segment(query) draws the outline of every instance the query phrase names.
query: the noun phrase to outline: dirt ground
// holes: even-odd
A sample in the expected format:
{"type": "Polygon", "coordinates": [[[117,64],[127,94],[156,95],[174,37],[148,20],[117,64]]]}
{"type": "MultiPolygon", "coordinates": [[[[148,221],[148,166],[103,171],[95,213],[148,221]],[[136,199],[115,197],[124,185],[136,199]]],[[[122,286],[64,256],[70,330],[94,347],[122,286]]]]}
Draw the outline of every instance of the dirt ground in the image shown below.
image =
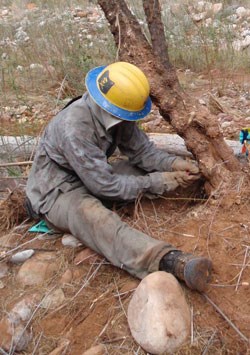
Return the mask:
{"type": "MultiPolygon", "coordinates": [[[[72,249],[62,246],[60,239],[45,241],[36,241],[30,244],[37,252],[47,250],[57,252],[58,269],[55,275],[42,286],[22,288],[17,282],[15,277],[20,266],[12,266],[9,276],[3,279],[5,287],[1,291],[1,310],[4,314],[14,304],[25,296],[38,293],[43,295],[56,286],[62,288],[66,297],[65,302],[57,309],[49,310],[39,309],[32,320],[33,340],[25,354],[31,354],[39,340],[38,354],[48,354],[66,338],[70,341],[65,354],[80,354],[91,346],[101,343],[106,345],[108,354],[145,354],[133,340],[130,334],[126,318],[127,307],[132,294],[139,281],[110,265],[105,260],[93,258],[89,261],[75,265],[74,258],[83,247],[72,249]],[[72,280],[62,285],[61,278],[66,270],[72,271],[72,280]]],[[[213,275],[207,295],[246,337],[250,336],[250,316],[249,255],[247,254],[249,246],[249,221],[250,209],[248,188],[248,197],[242,197],[240,204],[234,205],[229,211],[222,208],[218,199],[212,209],[207,206],[207,201],[195,201],[193,197],[201,196],[198,190],[188,194],[182,191],[170,197],[163,197],[155,201],[144,200],[138,201],[136,205],[130,205],[120,210],[118,214],[131,225],[159,239],[167,241],[185,251],[211,257],[214,266],[213,275]]],[[[247,354],[248,350],[247,344],[203,296],[182,286],[192,311],[193,323],[193,336],[184,347],[179,350],[177,354],[247,354]]],[[[13,245],[30,240],[31,236],[26,233],[27,225],[12,237],[13,245]]]]}
{"type": "MultiPolygon", "coordinates": [[[[201,183],[188,191],[180,190],[171,195],[166,195],[154,200],[138,199],[135,204],[131,204],[117,211],[122,219],[134,227],[158,239],[166,241],[187,252],[191,252],[211,258],[213,265],[213,276],[206,295],[191,291],[182,284],[183,289],[191,310],[192,318],[192,328],[190,340],[175,354],[249,354],[250,324],[250,202],[249,167],[247,165],[238,176],[232,190],[237,192],[236,199],[229,204],[226,195],[213,201],[206,199],[201,183]]],[[[20,249],[33,248],[38,254],[47,251],[56,254],[58,268],[51,278],[39,286],[21,286],[16,278],[20,265],[11,265],[8,275],[3,278],[0,296],[1,317],[7,313],[18,301],[32,294],[42,297],[56,287],[60,287],[64,292],[65,300],[59,307],[52,309],[37,308],[28,327],[32,332],[32,339],[27,350],[22,354],[48,354],[57,348],[58,352],[52,354],[63,354],[80,355],[89,348],[98,344],[105,344],[107,354],[147,354],[133,340],[128,327],[126,314],[129,301],[139,281],[126,273],[110,265],[106,260],[96,256],[87,258],[78,264],[75,258],[85,247],[71,248],[63,246],[60,239],[39,240],[31,241],[36,236],[26,232],[31,224],[28,222],[12,230],[2,233],[0,241],[0,250],[3,252],[28,241],[32,242],[20,249]],[[9,247],[3,248],[1,241],[7,236],[10,241],[9,247]],[[72,276],[63,284],[62,277],[66,271],[72,276]]],[[[193,89],[193,94],[199,97],[208,90],[207,85],[200,79],[200,85],[193,89]]]]}

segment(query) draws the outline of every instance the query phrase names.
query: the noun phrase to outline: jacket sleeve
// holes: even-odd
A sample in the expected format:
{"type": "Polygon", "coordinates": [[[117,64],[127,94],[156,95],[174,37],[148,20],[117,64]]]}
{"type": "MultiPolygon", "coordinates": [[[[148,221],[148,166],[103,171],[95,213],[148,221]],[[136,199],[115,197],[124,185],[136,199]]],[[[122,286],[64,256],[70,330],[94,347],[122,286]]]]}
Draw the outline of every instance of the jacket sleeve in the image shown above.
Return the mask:
{"type": "Polygon", "coordinates": [[[153,142],[150,142],[148,137],[143,131],[139,129],[136,123],[132,122],[126,122],[119,128],[118,137],[118,146],[122,154],[126,155],[129,159],[132,165],[138,166],[148,172],[157,171],[172,171],[172,164],[176,157],[160,150],[156,148],[153,142]]]}
{"type": "Polygon", "coordinates": [[[153,193],[160,194],[164,193],[164,182],[160,173],[154,173],[143,176],[125,176],[114,173],[111,165],[107,163],[107,158],[105,154],[93,141],[93,139],[81,139],[77,137],[72,138],[72,137],[65,138],[63,144],[64,157],[69,164],[72,170],[74,170],[83,183],[91,193],[100,198],[106,198],[116,200],[133,200],[140,194],[138,193],[149,191],[153,193]]]}

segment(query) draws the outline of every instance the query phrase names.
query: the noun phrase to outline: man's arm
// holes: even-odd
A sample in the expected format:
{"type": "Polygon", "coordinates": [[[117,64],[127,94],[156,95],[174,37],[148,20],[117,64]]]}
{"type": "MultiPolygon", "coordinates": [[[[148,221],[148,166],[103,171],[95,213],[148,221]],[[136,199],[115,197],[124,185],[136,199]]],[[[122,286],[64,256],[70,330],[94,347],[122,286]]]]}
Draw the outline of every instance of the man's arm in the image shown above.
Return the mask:
{"type": "Polygon", "coordinates": [[[64,139],[63,146],[64,156],[73,171],[74,170],[83,183],[89,190],[91,193],[100,198],[106,198],[116,200],[133,200],[142,192],[150,191],[151,193],[162,194],[165,189],[165,183],[161,173],[154,173],[143,176],[125,176],[114,173],[112,167],[107,162],[107,158],[104,152],[90,139],[82,139],[70,136],[72,137],[64,139]]]}
{"type": "Polygon", "coordinates": [[[123,122],[118,129],[118,141],[117,143],[121,153],[127,156],[132,164],[141,168],[146,171],[150,172],[155,171],[172,171],[172,164],[176,158],[176,156],[171,155],[156,148],[153,142],[150,142],[148,137],[143,131],[139,129],[136,123],[132,122],[123,122]]]}

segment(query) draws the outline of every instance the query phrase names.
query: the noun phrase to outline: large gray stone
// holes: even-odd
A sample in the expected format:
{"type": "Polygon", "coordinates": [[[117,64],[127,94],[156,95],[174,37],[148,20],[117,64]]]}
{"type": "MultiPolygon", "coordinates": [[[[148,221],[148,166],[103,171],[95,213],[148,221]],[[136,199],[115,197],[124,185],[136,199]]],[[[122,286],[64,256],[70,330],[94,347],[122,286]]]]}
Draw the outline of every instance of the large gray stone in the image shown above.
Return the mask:
{"type": "Polygon", "coordinates": [[[151,274],[142,280],[135,292],[129,304],[128,311],[128,322],[132,335],[136,341],[143,349],[152,354],[172,353],[187,340],[190,330],[190,310],[185,298],[182,290],[178,282],[174,276],[163,271],[159,271],[151,274]]]}

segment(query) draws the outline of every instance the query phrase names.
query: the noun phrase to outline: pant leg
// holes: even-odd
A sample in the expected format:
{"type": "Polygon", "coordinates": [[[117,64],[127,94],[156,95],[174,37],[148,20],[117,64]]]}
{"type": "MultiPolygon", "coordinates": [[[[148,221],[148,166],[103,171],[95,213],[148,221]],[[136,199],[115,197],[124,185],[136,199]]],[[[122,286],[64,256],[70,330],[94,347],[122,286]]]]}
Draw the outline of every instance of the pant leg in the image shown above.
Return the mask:
{"type": "Polygon", "coordinates": [[[159,263],[162,257],[171,250],[176,250],[172,246],[164,242],[156,240],[141,232],[132,228],[127,224],[123,222],[117,214],[108,209],[96,198],[88,193],[83,186],[72,191],[60,195],[46,217],[55,227],[61,230],[69,232],[84,243],[84,244],[102,255],[114,265],[127,271],[131,274],[139,278],[145,277],[149,273],[159,270],[159,263]]]}

